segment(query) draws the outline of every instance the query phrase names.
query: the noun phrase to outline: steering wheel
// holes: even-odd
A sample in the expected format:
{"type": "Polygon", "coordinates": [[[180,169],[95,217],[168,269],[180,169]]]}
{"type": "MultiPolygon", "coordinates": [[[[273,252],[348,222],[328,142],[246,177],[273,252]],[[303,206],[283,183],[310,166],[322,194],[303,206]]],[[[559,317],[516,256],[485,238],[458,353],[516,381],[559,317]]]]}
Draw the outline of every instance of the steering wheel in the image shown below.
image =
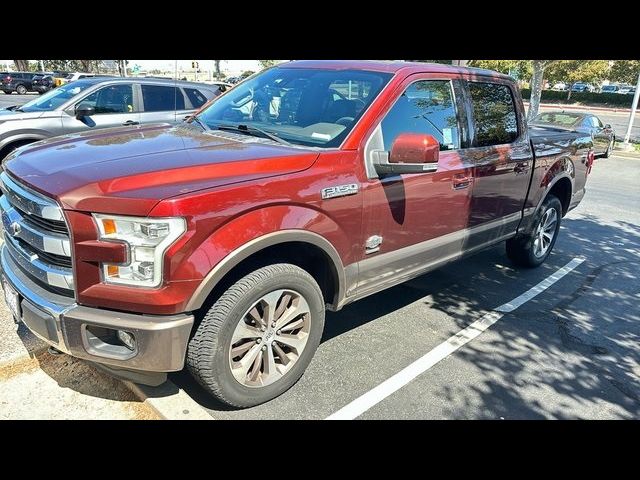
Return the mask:
{"type": "Polygon", "coordinates": [[[250,88],[249,91],[248,95],[244,96],[239,100],[235,102],[234,101],[230,102],[230,105],[235,108],[239,108],[245,105],[251,101],[253,100],[255,93],[253,88],[250,88]]]}
{"type": "Polygon", "coordinates": [[[334,123],[342,125],[346,127],[355,120],[354,117],[344,116],[346,117],[342,117],[335,121],[334,123]]]}

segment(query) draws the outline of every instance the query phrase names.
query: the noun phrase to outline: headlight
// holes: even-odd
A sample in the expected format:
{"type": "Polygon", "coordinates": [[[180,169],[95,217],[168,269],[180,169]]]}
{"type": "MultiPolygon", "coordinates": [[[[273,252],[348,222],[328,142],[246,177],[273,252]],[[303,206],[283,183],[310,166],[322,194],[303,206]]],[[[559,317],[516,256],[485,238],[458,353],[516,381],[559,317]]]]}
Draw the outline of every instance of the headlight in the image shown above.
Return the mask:
{"type": "Polygon", "coordinates": [[[97,214],[92,214],[98,225],[101,240],[115,240],[125,242],[128,247],[128,264],[120,265],[105,263],[101,264],[103,279],[106,283],[121,284],[152,288],[158,286],[162,283],[164,254],[170,245],[174,243],[186,230],[186,221],[182,218],[146,218],[97,214]]]}

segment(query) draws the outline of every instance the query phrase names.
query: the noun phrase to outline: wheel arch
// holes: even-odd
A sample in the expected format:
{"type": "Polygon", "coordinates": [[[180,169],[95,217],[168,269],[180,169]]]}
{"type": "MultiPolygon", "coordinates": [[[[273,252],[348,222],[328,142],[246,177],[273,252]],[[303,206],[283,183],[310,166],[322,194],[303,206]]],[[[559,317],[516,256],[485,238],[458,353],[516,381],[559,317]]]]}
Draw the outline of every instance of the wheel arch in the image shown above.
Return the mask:
{"type": "Polygon", "coordinates": [[[211,297],[215,297],[216,290],[222,290],[230,283],[252,268],[261,266],[266,262],[281,261],[286,260],[307,270],[318,282],[325,296],[325,301],[332,309],[337,309],[345,293],[347,282],[345,267],[337,250],[327,239],[316,233],[306,230],[288,229],[273,232],[257,237],[234,250],[225,257],[208,273],[187,303],[186,311],[199,310],[211,297]]]}

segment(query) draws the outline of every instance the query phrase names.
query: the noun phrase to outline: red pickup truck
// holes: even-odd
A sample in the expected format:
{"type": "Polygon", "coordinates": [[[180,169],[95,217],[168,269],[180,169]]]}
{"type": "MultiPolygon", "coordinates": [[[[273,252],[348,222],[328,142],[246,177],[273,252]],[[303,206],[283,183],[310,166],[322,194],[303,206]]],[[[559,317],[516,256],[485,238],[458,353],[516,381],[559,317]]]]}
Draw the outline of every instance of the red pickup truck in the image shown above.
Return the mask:
{"type": "Polygon", "coordinates": [[[517,266],[538,267],[552,251],[562,217],[582,200],[593,157],[591,138],[582,133],[528,128],[519,91],[511,78],[490,71],[420,63],[332,61],[296,61],[265,70],[217,98],[181,126],[161,124],[101,130],[47,139],[15,150],[3,163],[0,202],[5,241],[1,251],[2,281],[6,300],[16,320],[60,351],[93,362],[115,375],[151,385],[165,381],[167,373],[187,367],[208,392],[231,406],[246,407],[270,400],[295,384],[309,364],[322,337],[326,309],[333,310],[504,240],[507,255],[517,266]]]}

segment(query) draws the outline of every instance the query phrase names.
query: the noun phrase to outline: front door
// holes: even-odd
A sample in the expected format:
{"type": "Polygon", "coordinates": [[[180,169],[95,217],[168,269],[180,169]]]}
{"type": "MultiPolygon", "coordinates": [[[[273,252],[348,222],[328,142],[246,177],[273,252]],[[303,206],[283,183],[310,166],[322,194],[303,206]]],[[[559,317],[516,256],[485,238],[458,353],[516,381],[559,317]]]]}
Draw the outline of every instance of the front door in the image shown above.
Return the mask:
{"type": "Polygon", "coordinates": [[[458,85],[450,79],[423,74],[410,76],[398,91],[396,99],[366,142],[363,155],[368,178],[363,184],[364,203],[362,260],[359,264],[358,296],[377,290],[458,256],[466,249],[469,208],[473,186],[473,163],[460,153],[461,144],[466,141],[466,113],[456,103],[458,85]],[[400,133],[430,134],[440,142],[440,156],[436,172],[387,176],[378,176],[372,166],[371,152],[378,150],[390,151],[394,141],[400,133]]]}
{"type": "Polygon", "coordinates": [[[73,133],[87,130],[132,125],[137,125],[140,119],[134,95],[133,85],[128,83],[118,83],[105,86],[97,90],[85,97],[68,110],[62,118],[63,130],[67,133],[73,133]],[[86,105],[94,107],[95,111],[94,115],[77,119],[73,110],[80,105],[86,105]]]}

